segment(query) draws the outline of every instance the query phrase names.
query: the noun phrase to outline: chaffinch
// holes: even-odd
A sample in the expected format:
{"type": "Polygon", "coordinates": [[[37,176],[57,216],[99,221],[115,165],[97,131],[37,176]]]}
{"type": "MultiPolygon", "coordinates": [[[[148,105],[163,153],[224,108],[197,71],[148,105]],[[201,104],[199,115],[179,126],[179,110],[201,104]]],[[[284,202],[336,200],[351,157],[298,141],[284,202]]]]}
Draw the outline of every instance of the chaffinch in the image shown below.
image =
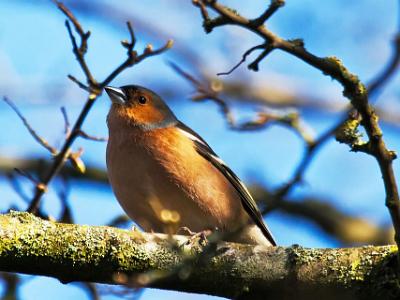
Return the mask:
{"type": "Polygon", "coordinates": [[[273,236],[265,224],[255,202],[246,187],[228,166],[224,163],[198,134],[178,120],[163,100],[154,92],[146,88],[134,85],[119,87],[105,87],[112,103],[107,119],[109,138],[107,146],[107,164],[109,180],[116,197],[129,217],[146,231],[166,232],[166,220],[173,220],[181,226],[197,232],[218,228],[221,232],[232,233],[227,240],[235,242],[268,245],[276,245],[273,236]]]}

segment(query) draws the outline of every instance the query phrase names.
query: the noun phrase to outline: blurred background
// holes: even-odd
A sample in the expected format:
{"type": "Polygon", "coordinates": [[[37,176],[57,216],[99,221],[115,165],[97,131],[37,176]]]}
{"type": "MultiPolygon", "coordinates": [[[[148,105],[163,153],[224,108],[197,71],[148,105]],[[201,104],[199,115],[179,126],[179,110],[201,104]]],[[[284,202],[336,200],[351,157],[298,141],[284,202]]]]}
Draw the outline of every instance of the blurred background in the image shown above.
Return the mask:
{"type": "MultiPolygon", "coordinates": [[[[239,131],[230,129],[218,106],[210,101],[193,102],[191,98],[195,93],[195,88],[167,64],[172,61],[186,71],[219,91],[239,123],[255,119],[260,112],[282,116],[298,115],[301,128],[308,138],[316,137],[338,122],[347,103],[338,84],[303,62],[277,50],[260,63],[260,72],[249,71],[246,66],[258,56],[254,52],[244,64],[228,76],[215,76],[219,72],[227,71],[239,61],[246,50],[263,42],[254,34],[238,27],[226,26],[218,28],[208,35],[203,32],[201,14],[189,1],[177,0],[130,1],[122,0],[63,1],[75,13],[85,30],[91,31],[87,61],[96,79],[101,81],[125,59],[125,52],[119,41],[128,38],[125,22],[131,20],[138,40],[136,48],[140,54],[148,42],[157,48],[171,38],[175,41],[172,49],[161,55],[150,58],[124,72],[113,81],[112,85],[138,84],[151,88],[162,96],[181,120],[200,134],[252,190],[262,207],[269,201],[268,197],[290,180],[306,149],[306,142],[289,126],[272,123],[258,130],[239,131]]],[[[297,244],[307,247],[340,247],[367,244],[391,243],[390,217],[384,204],[385,193],[378,166],[373,158],[361,153],[350,152],[348,147],[331,138],[315,156],[303,179],[265,218],[279,245],[287,246],[297,244]]],[[[71,44],[64,23],[65,17],[51,1],[0,0],[0,97],[6,96],[16,104],[35,130],[54,146],[60,147],[64,140],[64,123],[60,108],[64,106],[71,122],[75,120],[85,101],[86,93],[67,78],[69,73],[81,80],[85,79],[73,54],[71,44]]],[[[309,0],[289,1],[267,22],[268,28],[284,38],[303,38],[307,49],[318,56],[336,56],[367,85],[384,69],[393,53],[393,42],[398,31],[398,5],[395,0],[381,1],[309,0]]],[[[73,171],[67,179],[56,178],[42,201],[43,211],[58,220],[65,212],[65,202],[74,223],[98,225],[109,224],[123,214],[107,182],[105,172],[105,143],[79,139],[73,145],[74,151],[81,147],[85,150],[82,158],[88,170],[87,174],[79,177],[73,171]]],[[[39,176],[51,159],[50,154],[34,140],[11,108],[1,100],[0,108],[0,167],[1,211],[26,209],[33,192],[33,183],[13,172],[14,166],[39,176]]],[[[53,279],[34,276],[3,276],[0,289],[4,299],[92,299],[87,287],[77,284],[64,285],[53,279]],[[10,289],[17,282],[16,292],[10,289]]],[[[385,140],[391,150],[400,149],[399,76],[395,76],[371,99],[380,111],[385,140]]],[[[102,299],[134,298],[149,299],[211,299],[215,297],[146,289],[134,294],[114,287],[97,286],[102,299]]],[[[106,116],[110,105],[108,97],[103,94],[90,112],[82,128],[89,134],[107,138],[106,116]]],[[[255,17],[267,7],[269,1],[232,1],[221,1],[248,17],[255,17]]],[[[399,160],[393,162],[398,177],[399,160]]]]}

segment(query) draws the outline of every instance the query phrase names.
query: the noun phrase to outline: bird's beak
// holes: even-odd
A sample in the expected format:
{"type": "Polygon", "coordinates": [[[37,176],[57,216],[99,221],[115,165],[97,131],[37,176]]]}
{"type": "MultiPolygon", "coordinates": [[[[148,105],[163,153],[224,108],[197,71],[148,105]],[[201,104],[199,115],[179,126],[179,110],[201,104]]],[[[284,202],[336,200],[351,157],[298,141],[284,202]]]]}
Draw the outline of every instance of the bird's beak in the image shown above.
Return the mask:
{"type": "Polygon", "coordinates": [[[107,87],[106,85],[105,90],[113,103],[119,104],[123,104],[122,105],[126,103],[126,96],[122,89],[114,87],[108,86],[107,87]]]}

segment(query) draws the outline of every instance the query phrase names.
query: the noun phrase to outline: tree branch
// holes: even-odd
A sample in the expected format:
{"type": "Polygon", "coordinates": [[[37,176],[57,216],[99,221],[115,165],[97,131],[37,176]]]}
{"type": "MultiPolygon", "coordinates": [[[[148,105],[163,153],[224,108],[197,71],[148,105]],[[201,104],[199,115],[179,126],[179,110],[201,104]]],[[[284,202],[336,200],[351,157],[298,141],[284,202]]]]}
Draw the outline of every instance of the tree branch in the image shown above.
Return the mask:
{"type": "MultiPolygon", "coordinates": [[[[203,19],[203,26],[207,33],[211,32],[214,28],[228,24],[240,26],[260,36],[269,46],[271,50],[278,49],[292,55],[319,70],[324,74],[329,76],[341,84],[343,88],[343,95],[348,98],[352,106],[357,110],[361,120],[360,124],[364,127],[368,137],[368,140],[362,148],[351,145],[352,149],[358,151],[362,151],[371,155],[377,160],[382,175],[386,196],[385,203],[389,211],[395,231],[395,242],[400,246],[400,199],[392,162],[396,157],[394,151],[388,150],[382,137],[383,135],[378,122],[378,118],[373,108],[369,103],[368,98],[368,90],[355,74],[352,74],[337,57],[332,56],[328,57],[319,57],[306,50],[303,40],[299,39],[289,40],[284,39],[272,32],[265,26],[254,26],[251,20],[242,16],[236,11],[219,3],[215,0],[193,0],[193,4],[200,8],[203,19]],[[215,11],[219,16],[211,20],[208,14],[207,7],[215,11]]],[[[302,169],[307,167],[308,163],[307,161],[299,166],[300,172],[296,171],[296,175],[303,173],[302,169]]],[[[258,58],[255,65],[251,68],[258,71],[258,58]]]]}
{"type": "Polygon", "coordinates": [[[307,249],[296,246],[287,248],[254,246],[230,243],[218,244],[215,256],[206,261],[191,260],[192,264],[188,265],[184,272],[175,273],[170,271],[183,265],[186,258],[196,256],[202,252],[202,247],[194,242],[188,242],[188,237],[141,233],[135,230],[129,231],[106,227],[96,227],[56,223],[43,220],[27,213],[14,212],[0,216],[0,271],[43,275],[57,278],[63,282],[84,281],[118,284],[123,283],[133,287],[145,286],[199,293],[203,293],[239,299],[265,299],[267,294],[269,299],[289,299],[294,296],[298,299],[316,299],[322,295],[327,299],[352,296],[356,299],[396,299],[400,294],[396,272],[396,246],[370,247],[339,249],[307,249]],[[179,248],[171,246],[175,242],[179,248]]]}
{"type": "Polygon", "coordinates": [[[35,193],[31,202],[28,208],[28,212],[36,213],[39,208],[41,198],[45,192],[45,189],[39,187],[47,187],[53,178],[59,173],[65,162],[69,158],[75,167],[82,171],[86,169],[79,157],[82,151],[71,153],[71,147],[77,137],[90,137],[83,135],[82,126],[86,118],[97,99],[101,95],[103,88],[107,85],[118,75],[126,69],[134,65],[151,56],[160,54],[168,49],[172,46],[172,40],[168,41],[164,47],[154,50],[150,44],[144,49],[143,53],[139,55],[133,49],[135,45],[136,41],[133,30],[128,21],[127,25],[131,41],[122,41],[122,46],[127,49],[127,59],[122,63],[101,82],[97,81],[92,74],[86,62],[85,57],[87,50],[90,31],[85,31],[77,19],[69,9],[61,2],[55,0],[53,1],[58,7],[68,18],[65,23],[72,45],[75,56],[86,78],[87,86],[74,77],[70,75],[68,77],[89,93],[88,97],[80,113],[62,147],[55,157],[51,166],[41,181],[41,185],[36,185],[35,193]],[[80,46],[77,42],[71,27],[70,22],[72,23],[80,39],[80,46]]]}

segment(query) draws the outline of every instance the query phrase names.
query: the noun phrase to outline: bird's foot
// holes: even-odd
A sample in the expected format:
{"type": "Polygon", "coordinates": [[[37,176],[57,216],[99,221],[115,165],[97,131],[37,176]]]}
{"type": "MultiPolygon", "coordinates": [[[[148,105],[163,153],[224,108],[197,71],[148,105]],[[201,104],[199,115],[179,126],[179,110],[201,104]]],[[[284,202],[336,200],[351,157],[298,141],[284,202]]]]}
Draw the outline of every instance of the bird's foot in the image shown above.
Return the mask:
{"type": "Polygon", "coordinates": [[[193,244],[197,242],[200,245],[205,246],[207,243],[207,236],[209,236],[212,232],[211,230],[207,229],[208,230],[203,230],[199,232],[195,232],[191,231],[188,227],[182,227],[178,229],[177,234],[181,233],[186,234],[190,236],[185,245],[188,245],[193,244]]]}
{"type": "Polygon", "coordinates": [[[176,234],[180,234],[193,236],[194,235],[198,233],[191,231],[188,227],[184,226],[185,227],[181,227],[177,230],[176,234]]]}

